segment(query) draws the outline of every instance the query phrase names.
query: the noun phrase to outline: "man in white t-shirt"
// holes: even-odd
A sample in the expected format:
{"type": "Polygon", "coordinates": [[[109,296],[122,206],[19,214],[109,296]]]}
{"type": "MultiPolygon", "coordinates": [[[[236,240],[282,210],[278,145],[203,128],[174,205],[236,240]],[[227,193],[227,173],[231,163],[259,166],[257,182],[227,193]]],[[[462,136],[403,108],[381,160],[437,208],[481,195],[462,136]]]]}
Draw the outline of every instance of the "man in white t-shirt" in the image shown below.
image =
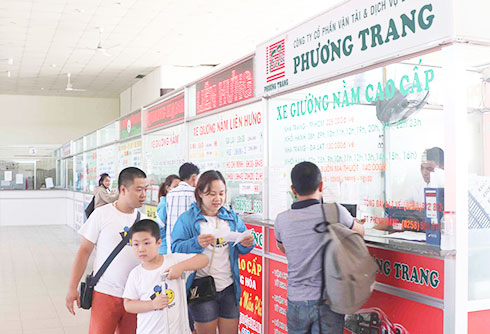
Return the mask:
{"type": "MultiPolygon", "coordinates": [[[[82,237],[81,244],[73,265],[66,301],[66,307],[74,315],[74,301],[80,308],[80,297],[77,288],[86,268],[88,260],[95,246],[96,250],[93,269],[95,274],[132,226],[137,217],[137,209],[142,206],[146,198],[146,190],[148,185],[145,172],[135,167],[128,167],[120,172],[118,181],[120,197],[116,202],[95,209],[85,224],[80,228],[79,232],[82,237]]],[[[134,334],[136,330],[136,315],[125,312],[122,298],[126,281],[132,269],[137,266],[140,262],[134,255],[128,242],[128,247],[124,247],[111,263],[94,288],[89,331],[90,334],[114,334],[117,330],[117,334],[134,334]]]]}
{"type": "Polygon", "coordinates": [[[195,201],[194,188],[196,184],[199,173],[199,168],[195,165],[191,163],[185,163],[179,167],[179,178],[182,180],[177,187],[171,190],[167,195],[166,202],[167,200],[167,219],[166,223],[167,227],[166,232],[167,250],[167,254],[171,254],[171,233],[176,222],[180,215],[190,209],[191,204],[195,201]]]}

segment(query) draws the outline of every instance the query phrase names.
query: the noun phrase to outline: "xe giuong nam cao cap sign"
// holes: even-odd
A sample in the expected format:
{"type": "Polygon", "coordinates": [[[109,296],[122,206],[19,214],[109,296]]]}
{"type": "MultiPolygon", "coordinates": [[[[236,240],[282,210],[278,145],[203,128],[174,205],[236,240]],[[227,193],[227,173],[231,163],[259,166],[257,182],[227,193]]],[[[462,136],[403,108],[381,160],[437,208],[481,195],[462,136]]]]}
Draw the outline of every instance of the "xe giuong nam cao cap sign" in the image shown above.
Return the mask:
{"type": "Polygon", "coordinates": [[[196,108],[197,114],[208,112],[212,110],[252,98],[254,93],[253,57],[245,61],[196,83],[196,108]]]}
{"type": "Polygon", "coordinates": [[[388,0],[369,2],[362,0],[351,0],[304,23],[265,43],[258,46],[256,50],[256,96],[273,93],[300,85],[335,76],[391,59],[427,49],[448,41],[452,35],[449,17],[452,17],[452,1],[442,0],[388,0]]]}
{"type": "Polygon", "coordinates": [[[184,93],[181,94],[161,102],[155,105],[148,108],[144,109],[143,113],[144,127],[144,131],[148,131],[153,130],[158,128],[184,119],[185,105],[184,93]]]}

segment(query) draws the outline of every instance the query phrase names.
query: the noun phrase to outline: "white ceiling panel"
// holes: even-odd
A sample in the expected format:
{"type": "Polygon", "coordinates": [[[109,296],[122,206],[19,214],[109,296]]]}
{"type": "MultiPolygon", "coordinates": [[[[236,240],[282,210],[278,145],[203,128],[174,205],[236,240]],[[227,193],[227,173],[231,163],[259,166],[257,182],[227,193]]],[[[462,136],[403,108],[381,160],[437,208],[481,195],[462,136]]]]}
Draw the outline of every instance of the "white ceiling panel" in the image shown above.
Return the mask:
{"type": "Polygon", "coordinates": [[[284,30],[317,14],[341,0],[306,0],[302,1],[286,0],[251,0],[244,2],[224,0],[0,0],[0,94],[28,94],[115,97],[137,81],[136,74],[146,75],[161,65],[196,66],[200,64],[218,64],[231,61],[254,51],[256,45],[284,30]],[[74,88],[87,88],[87,92],[66,92],[67,72],[71,72],[74,88]],[[7,58],[14,58],[14,65],[8,65],[7,58]],[[11,71],[11,78],[6,77],[7,71],[11,71]],[[96,51],[98,46],[105,50],[96,51]]]}

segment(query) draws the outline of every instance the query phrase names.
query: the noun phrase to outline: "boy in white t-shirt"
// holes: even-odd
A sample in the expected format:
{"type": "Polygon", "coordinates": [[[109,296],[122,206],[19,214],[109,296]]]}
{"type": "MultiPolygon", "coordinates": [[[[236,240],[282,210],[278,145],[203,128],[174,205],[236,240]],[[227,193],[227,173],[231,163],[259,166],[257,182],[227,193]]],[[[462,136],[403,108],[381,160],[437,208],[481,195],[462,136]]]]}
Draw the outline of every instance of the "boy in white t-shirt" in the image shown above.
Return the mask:
{"type": "Polygon", "coordinates": [[[203,254],[176,254],[160,255],[158,250],[161,244],[159,227],[157,223],[149,219],[145,219],[133,224],[131,242],[135,254],[143,263],[134,268],[129,275],[123,295],[125,310],[130,313],[137,313],[137,334],[152,333],[166,333],[166,326],[169,326],[169,333],[176,334],[186,334],[191,333],[189,326],[187,307],[186,288],[186,281],[187,275],[183,275],[185,271],[189,273],[207,266],[209,259],[203,254]],[[161,277],[164,272],[168,273],[167,280],[163,283],[161,277]],[[168,318],[170,323],[166,324],[165,308],[168,308],[168,318]]]}

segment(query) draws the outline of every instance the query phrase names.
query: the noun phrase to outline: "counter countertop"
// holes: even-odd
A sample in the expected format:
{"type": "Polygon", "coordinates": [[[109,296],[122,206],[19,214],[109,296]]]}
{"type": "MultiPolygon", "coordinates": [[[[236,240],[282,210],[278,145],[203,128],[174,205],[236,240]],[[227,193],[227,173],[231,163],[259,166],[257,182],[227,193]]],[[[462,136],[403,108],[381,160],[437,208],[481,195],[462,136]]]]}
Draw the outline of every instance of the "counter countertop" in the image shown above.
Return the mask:
{"type": "MultiPolygon", "coordinates": [[[[455,255],[455,250],[441,250],[439,246],[430,244],[423,242],[395,239],[387,237],[373,236],[368,233],[364,238],[367,244],[371,246],[397,251],[411,253],[424,256],[428,256],[441,258],[455,255]]],[[[274,228],[273,220],[265,220],[256,216],[258,215],[242,215],[241,218],[245,223],[250,224],[274,228]]]]}

